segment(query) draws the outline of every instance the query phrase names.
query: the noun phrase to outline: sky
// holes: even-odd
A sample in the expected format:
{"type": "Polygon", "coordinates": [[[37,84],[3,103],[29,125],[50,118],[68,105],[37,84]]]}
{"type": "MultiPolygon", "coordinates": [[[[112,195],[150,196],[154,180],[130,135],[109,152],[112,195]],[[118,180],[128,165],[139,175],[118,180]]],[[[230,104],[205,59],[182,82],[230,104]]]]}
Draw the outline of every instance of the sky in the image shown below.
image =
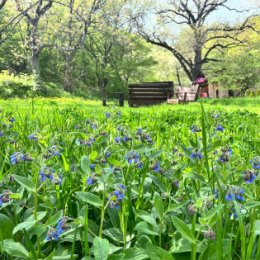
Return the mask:
{"type": "Polygon", "coordinates": [[[239,10],[251,9],[250,10],[249,12],[239,13],[232,11],[232,12],[224,8],[221,8],[210,16],[209,22],[215,22],[217,21],[234,23],[242,20],[250,14],[256,14],[256,13],[260,14],[260,0],[229,0],[227,5],[231,8],[235,8],[239,10]]]}

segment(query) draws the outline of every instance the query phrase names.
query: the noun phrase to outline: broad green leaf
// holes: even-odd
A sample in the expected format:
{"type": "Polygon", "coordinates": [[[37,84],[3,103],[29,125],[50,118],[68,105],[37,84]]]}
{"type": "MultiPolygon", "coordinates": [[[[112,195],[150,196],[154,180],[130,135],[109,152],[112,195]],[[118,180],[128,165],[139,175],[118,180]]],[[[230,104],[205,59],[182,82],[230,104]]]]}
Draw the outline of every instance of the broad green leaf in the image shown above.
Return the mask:
{"type": "Polygon", "coordinates": [[[147,212],[143,210],[136,210],[135,212],[136,216],[140,217],[141,219],[150,224],[154,226],[154,227],[158,227],[158,226],[154,218],[155,217],[153,217],[147,212]]]}
{"type": "Polygon", "coordinates": [[[173,225],[175,226],[177,230],[182,236],[190,241],[190,242],[195,243],[195,239],[193,235],[191,230],[189,228],[186,223],[185,223],[181,220],[175,216],[171,216],[173,225]]]}
{"type": "Polygon", "coordinates": [[[151,178],[154,184],[159,188],[161,192],[166,192],[166,188],[165,186],[157,176],[151,174],[147,175],[150,177],[148,178],[151,178]]]}
{"type": "Polygon", "coordinates": [[[93,161],[97,158],[98,154],[96,151],[92,151],[89,156],[90,160],[93,161]]]}
{"type": "Polygon", "coordinates": [[[3,251],[5,252],[12,257],[15,257],[24,259],[28,259],[29,257],[29,253],[21,243],[15,242],[15,241],[11,239],[8,239],[3,241],[2,246],[3,251]]]}
{"type": "Polygon", "coordinates": [[[124,251],[125,255],[123,259],[126,260],[140,260],[147,259],[148,257],[148,256],[145,249],[134,247],[129,249],[128,249],[124,251]]]}
{"type": "Polygon", "coordinates": [[[147,250],[146,251],[151,260],[159,260],[163,259],[164,260],[174,260],[174,258],[171,253],[167,251],[162,248],[155,246],[151,243],[148,243],[146,247],[147,250]]]}
{"type": "Polygon", "coordinates": [[[81,169],[84,171],[82,172],[89,173],[90,171],[90,160],[88,156],[82,156],[81,161],[81,169]]]}
{"type": "Polygon", "coordinates": [[[63,210],[59,211],[53,215],[46,221],[46,225],[51,226],[55,225],[59,220],[60,219],[61,219],[63,215],[63,211],[61,211],[63,210]]]}
{"type": "Polygon", "coordinates": [[[12,233],[14,226],[14,224],[12,220],[8,217],[6,215],[0,214],[0,241],[5,240],[3,239],[8,239],[12,237],[12,233]]]}
{"type": "Polygon", "coordinates": [[[95,237],[93,241],[94,251],[95,260],[107,260],[109,253],[109,241],[107,239],[103,239],[99,237],[95,237]]]}
{"type": "Polygon", "coordinates": [[[17,233],[17,232],[22,230],[24,229],[28,231],[30,229],[38,222],[35,220],[33,221],[28,221],[20,223],[16,226],[15,227],[13,230],[13,234],[17,233]]]}
{"type": "Polygon", "coordinates": [[[108,158],[108,162],[112,165],[114,166],[121,167],[122,166],[122,162],[120,162],[117,160],[113,158],[108,158]]]}
{"type": "MultiPolygon", "coordinates": [[[[45,211],[41,211],[43,212],[37,212],[37,221],[40,221],[46,216],[47,212],[45,211]]],[[[35,220],[35,217],[33,213],[31,216],[26,219],[26,221],[31,221],[35,220]]]]}
{"type": "Polygon", "coordinates": [[[161,196],[156,192],[154,195],[154,205],[157,213],[161,221],[162,219],[163,221],[164,215],[164,206],[163,201],[161,196]]]}
{"type": "Polygon", "coordinates": [[[76,192],[77,197],[83,201],[88,203],[96,207],[102,207],[102,200],[96,195],[89,192],[76,192]]]}
{"type": "Polygon", "coordinates": [[[159,235],[159,234],[158,230],[153,231],[155,230],[153,230],[153,226],[149,225],[147,222],[143,221],[141,222],[140,222],[136,225],[134,229],[139,232],[149,235],[153,235],[155,236],[159,235]]]}
{"type": "Polygon", "coordinates": [[[22,186],[24,187],[30,192],[34,193],[36,191],[36,187],[32,180],[28,179],[28,178],[16,175],[13,175],[14,179],[22,186]]]}

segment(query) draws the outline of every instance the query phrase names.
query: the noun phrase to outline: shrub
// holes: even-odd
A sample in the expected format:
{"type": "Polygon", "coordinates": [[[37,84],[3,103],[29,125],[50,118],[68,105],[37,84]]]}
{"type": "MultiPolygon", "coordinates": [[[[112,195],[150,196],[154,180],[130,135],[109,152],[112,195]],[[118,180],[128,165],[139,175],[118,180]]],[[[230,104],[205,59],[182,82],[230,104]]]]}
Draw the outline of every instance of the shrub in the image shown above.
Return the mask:
{"type": "Polygon", "coordinates": [[[0,97],[2,98],[6,98],[19,97],[23,98],[27,97],[31,95],[36,84],[34,79],[33,76],[31,76],[23,74],[17,75],[9,74],[8,71],[2,71],[0,74],[0,97]]]}

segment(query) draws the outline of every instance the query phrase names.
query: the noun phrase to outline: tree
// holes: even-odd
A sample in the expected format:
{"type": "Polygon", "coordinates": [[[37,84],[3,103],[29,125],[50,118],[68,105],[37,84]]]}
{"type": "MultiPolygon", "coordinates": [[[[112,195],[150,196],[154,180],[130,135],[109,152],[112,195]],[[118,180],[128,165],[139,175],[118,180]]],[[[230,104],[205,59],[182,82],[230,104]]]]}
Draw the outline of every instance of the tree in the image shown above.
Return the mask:
{"type": "Polygon", "coordinates": [[[46,4],[43,3],[43,0],[38,0],[34,3],[30,3],[30,6],[35,5],[35,8],[31,8],[30,10],[26,11],[28,8],[23,8],[22,4],[20,0],[15,0],[16,6],[18,11],[23,14],[23,15],[26,19],[28,23],[28,27],[27,44],[31,52],[30,62],[31,64],[33,74],[35,75],[38,80],[40,76],[39,57],[41,50],[47,46],[41,42],[38,32],[39,27],[39,23],[41,19],[45,14],[52,6],[54,1],[52,0],[48,0],[46,4]]]}
{"type": "Polygon", "coordinates": [[[260,32],[260,16],[254,18],[254,22],[256,31],[252,33],[246,32],[240,35],[241,40],[247,39],[247,46],[240,46],[230,49],[226,50],[223,54],[220,62],[205,67],[208,69],[208,74],[212,82],[217,83],[221,88],[236,89],[243,93],[244,93],[251,88],[253,88],[260,83],[260,34],[258,32],[260,32]]]}
{"type": "MultiPolygon", "coordinates": [[[[223,49],[235,47],[235,46],[246,43],[240,40],[238,36],[247,29],[252,29],[253,27],[250,23],[250,19],[246,18],[243,23],[232,26],[227,24],[207,25],[208,17],[218,9],[221,8],[236,12],[240,12],[241,11],[228,7],[227,4],[228,0],[170,0],[165,4],[160,4],[155,8],[155,12],[157,20],[156,26],[151,30],[145,26],[147,17],[147,12],[138,13],[133,18],[139,33],[147,42],[164,48],[171,52],[178,61],[185,72],[189,80],[193,81],[198,77],[203,75],[203,65],[209,62],[214,62],[220,59],[211,57],[211,54],[215,51],[222,51],[223,49]],[[176,46],[176,36],[177,32],[172,29],[175,26],[183,26],[189,32],[190,36],[189,42],[192,48],[192,53],[187,53],[176,46]]],[[[150,20],[156,20],[150,13],[150,20]]]]}
{"type": "Polygon", "coordinates": [[[59,51],[64,57],[64,90],[65,90],[71,93],[73,89],[72,68],[75,57],[78,51],[84,47],[85,42],[88,35],[89,29],[94,21],[96,21],[96,15],[102,8],[106,2],[106,0],[77,1],[73,0],[69,0],[68,6],[60,2],[57,3],[66,7],[65,13],[63,13],[62,18],[66,22],[63,22],[57,34],[57,38],[61,40],[57,47],[59,51]]]}

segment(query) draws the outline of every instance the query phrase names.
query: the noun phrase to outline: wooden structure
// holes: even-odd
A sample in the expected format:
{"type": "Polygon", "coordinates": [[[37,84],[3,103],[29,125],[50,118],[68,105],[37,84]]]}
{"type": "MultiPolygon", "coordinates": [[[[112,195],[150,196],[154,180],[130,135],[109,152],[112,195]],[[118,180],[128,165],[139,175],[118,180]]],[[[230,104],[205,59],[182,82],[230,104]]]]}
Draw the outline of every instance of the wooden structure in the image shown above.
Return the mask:
{"type": "Polygon", "coordinates": [[[104,106],[108,105],[106,104],[107,98],[115,98],[118,99],[118,103],[120,107],[123,107],[124,105],[124,93],[122,92],[110,92],[106,93],[106,98],[104,99],[103,100],[103,106],[104,106]]]}
{"type": "Polygon", "coordinates": [[[130,107],[135,106],[152,105],[156,104],[160,104],[167,101],[167,99],[169,99],[173,97],[174,93],[173,86],[173,82],[169,81],[165,82],[149,82],[137,84],[130,84],[128,87],[129,96],[128,101],[130,107]]]}
{"type": "Polygon", "coordinates": [[[193,85],[190,87],[177,87],[176,90],[176,96],[179,102],[177,103],[185,103],[192,102],[197,100],[199,96],[199,89],[198,85],[193,85]]]}

